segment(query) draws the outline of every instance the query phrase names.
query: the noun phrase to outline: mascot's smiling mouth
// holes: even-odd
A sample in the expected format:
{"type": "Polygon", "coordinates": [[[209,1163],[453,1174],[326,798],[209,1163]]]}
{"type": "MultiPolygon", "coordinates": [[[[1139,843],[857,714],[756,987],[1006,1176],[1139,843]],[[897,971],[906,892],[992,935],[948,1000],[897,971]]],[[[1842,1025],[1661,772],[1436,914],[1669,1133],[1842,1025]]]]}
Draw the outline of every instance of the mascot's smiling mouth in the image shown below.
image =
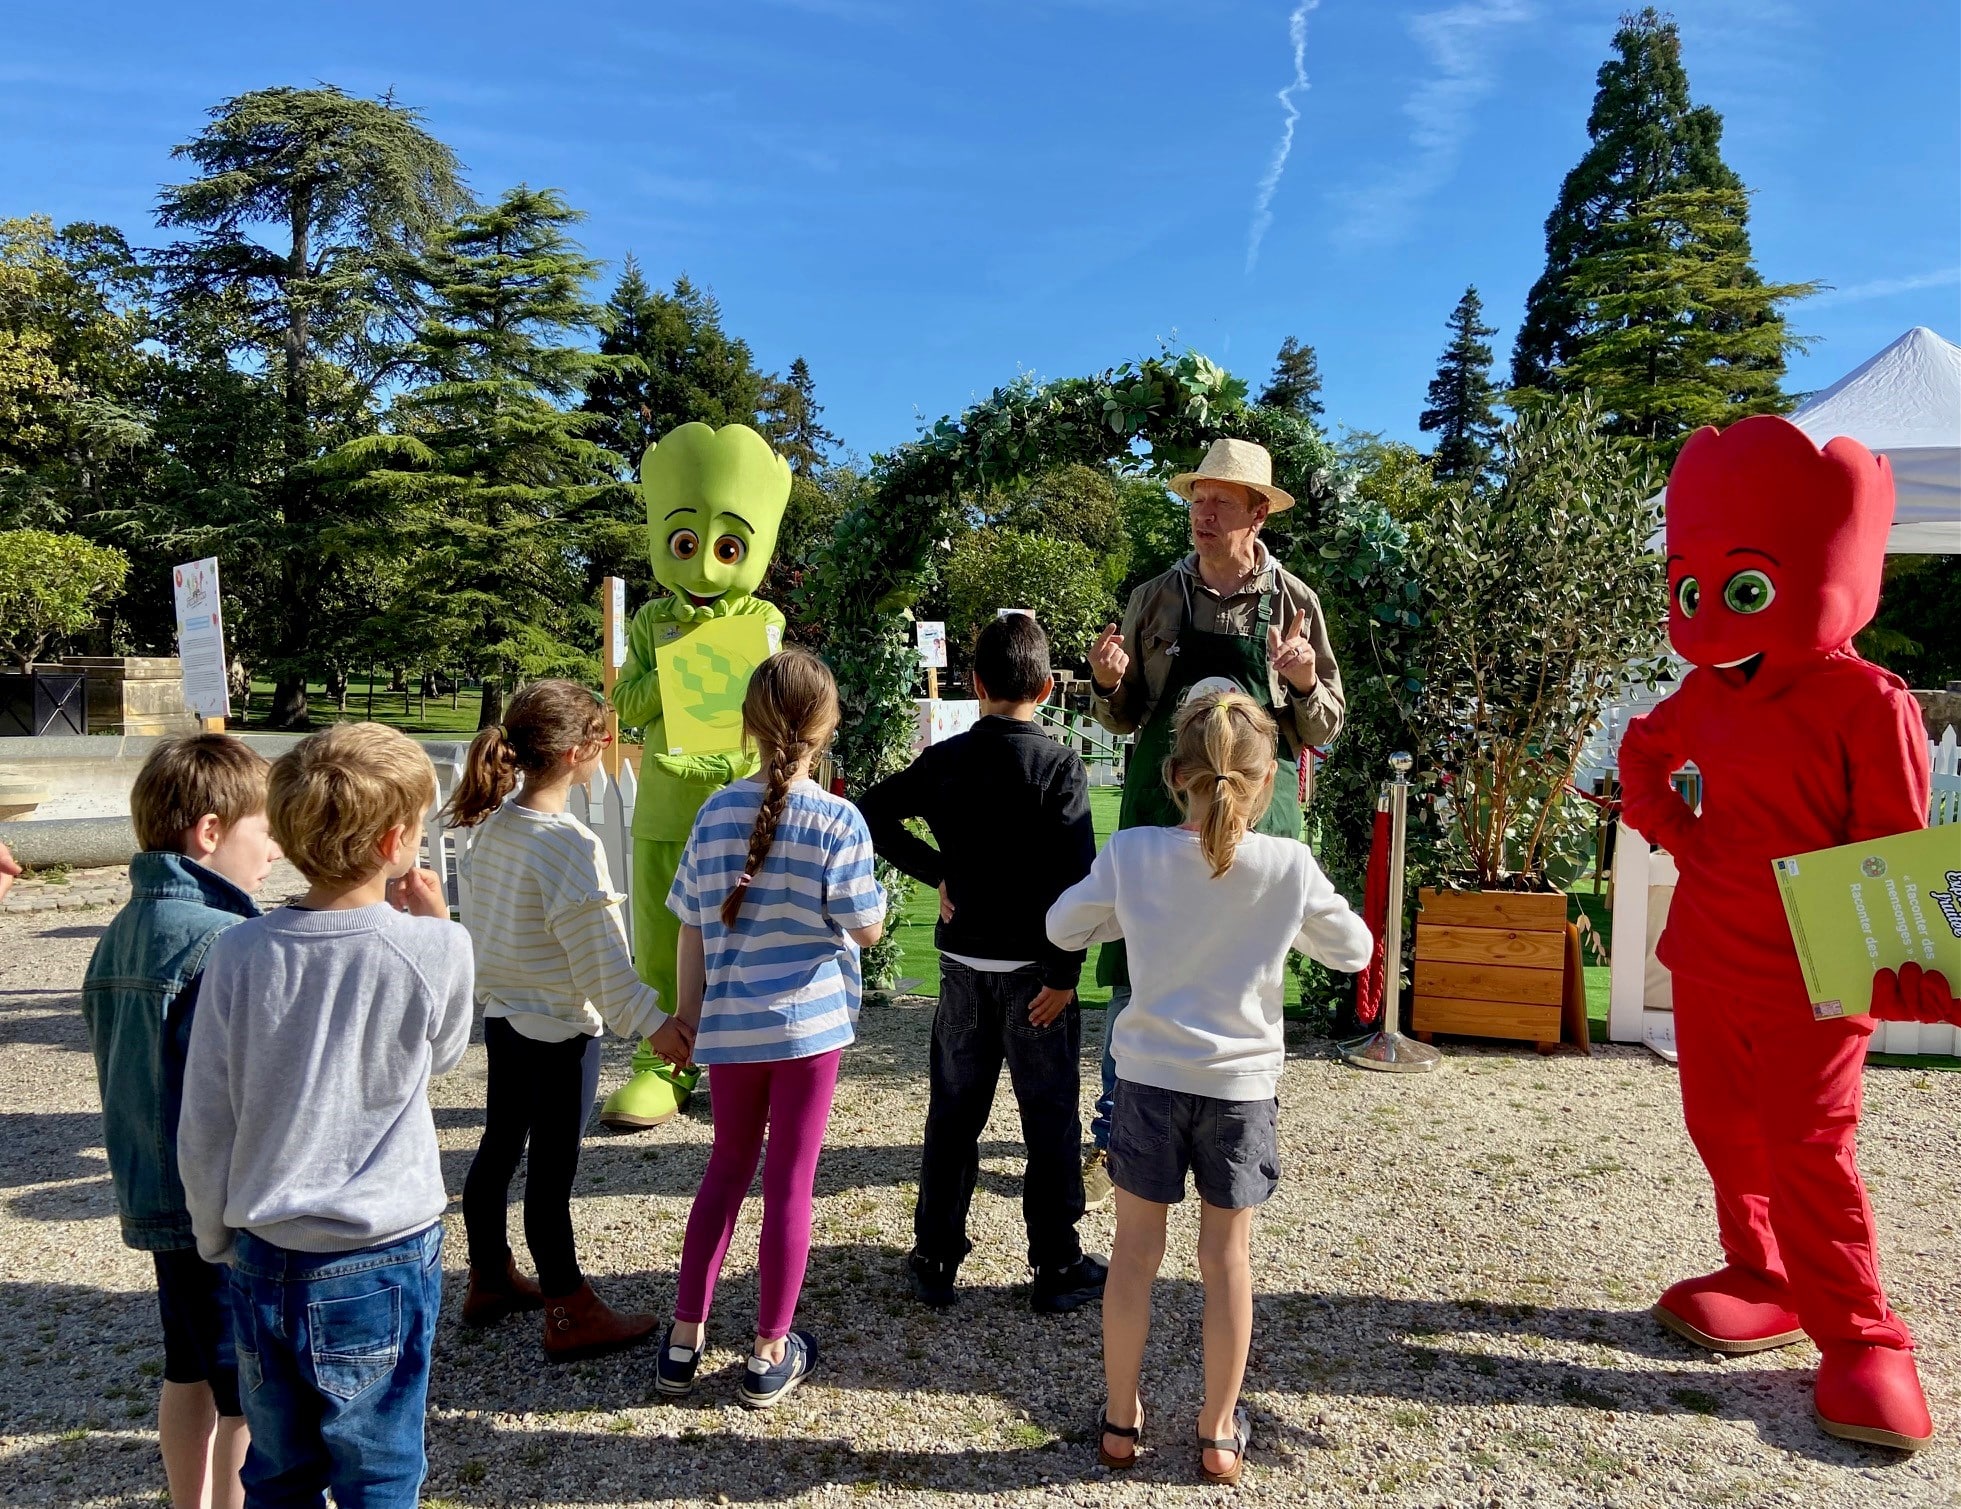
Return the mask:
{"type": "Polygon", "coordinates": [[[1733,661],[1710,666],[1726,684],[1734,688],[1740,688],[1748,685],[1761,667],[1764,657],[1762,651],[1733,661]]]}
{"type": "Polygon", "coordinates": [[[710,606],[727,593],[718,593],[707,596],[702,596],[689,592],[684,593],[691,605],[697,608],[705,608],[710,606]]]}

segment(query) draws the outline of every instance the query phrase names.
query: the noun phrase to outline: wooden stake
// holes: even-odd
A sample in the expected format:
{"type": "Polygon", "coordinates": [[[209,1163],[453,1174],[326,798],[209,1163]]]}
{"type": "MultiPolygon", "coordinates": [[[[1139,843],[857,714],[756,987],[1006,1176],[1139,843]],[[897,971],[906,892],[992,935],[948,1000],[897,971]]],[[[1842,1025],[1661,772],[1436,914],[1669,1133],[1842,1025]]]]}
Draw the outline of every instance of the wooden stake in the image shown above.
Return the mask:
{"type": "Polygon", "coordinates": [[[617,779],[620,773],[622,754],[619,741],[620,723],[612,698],[622,660],[616,656],[626,636],[625,584],[622,578],[608,576],[602,580],[602,687],[606,702],[606,726],[611,739],[601,761],[610,778],[617,779]]]}
{"type": "Polygon", "coordinates": [[[937,667],[929,665],[926,669],[927,675],[928,700],[939,701],[938,673],[937,667]]]}

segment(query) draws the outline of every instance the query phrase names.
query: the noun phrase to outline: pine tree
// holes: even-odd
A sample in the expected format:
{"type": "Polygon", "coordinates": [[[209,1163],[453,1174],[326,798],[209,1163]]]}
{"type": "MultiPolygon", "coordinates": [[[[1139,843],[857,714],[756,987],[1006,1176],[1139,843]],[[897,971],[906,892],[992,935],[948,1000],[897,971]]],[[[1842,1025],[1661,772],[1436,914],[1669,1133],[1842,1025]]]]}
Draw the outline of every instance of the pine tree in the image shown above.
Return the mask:
{"type": "Polygon", "coordinates": [[[1500,429],[1492,408],[1499,395],[1490,375],[1494,352],[1485,339],[1497,332],[1482,323],[1482,305],[1475,286],[1469,286],[1447,322],[1452,336],[1426,394],[1430,407],[1420,416],[1419,429],[1440,435],[1432,457],[1432,473],[1438,480],[1469,480],[1484,470],[1500,429]]]}
{"type": "MultiPolygon", "coordinates": [[[[236,533],[240,551],[258,551],[278,577],[266,647],[275,679],[274,726],[306,724],[306,674],[320,665],[316,617],[333,585],[332,553],[323,547],[343,522],[333,517],[313,469],[350,415],[362,416],[421,313],[411,271],[428,238],[466,198],[454,153],[423,129],[418,114],[387,97],[367,101],[326,88],[271,88],[240,95],[214,108],[204,131],[172,152],[196,165],[199,177],[161,190],[158,223],[196,232],[161,254],[165,321],[201,333],[222,332],[226,344],[277,382],[281,408],[281,474],[236,533]]],[[[230,553],[230,538],[213,535],[208,547],[230,553]]]]}
{"type": "Polygon", "coordinates": [[[837,437],[819,422],[823,408],[814,399],[814,383],[806,360],[800,355],[793,359],[786,378],[772,378],[766,386],[763,402],[763,430],[777,450],[787,458],[794,476],[810,477],[827,461],[829,449],[837,444],[837,437]]]}
{"type": "Polygon", "coordinates": [[[518,186],[492,205],[466,211],[438,240],[424,270],[431,312],[411,349],[411,360],[427,381],[399,399],[392,433],[343,447],[337,460],[352,489],[369,501],[377,529],[392,531],[407,572],[397,597],[375,626],[379,637],[399,644],[411,665],[470,664],[487,677],[483,718],[495,722],[504,693],[519,681],[547,674],[589,674],[592,625],[577,550],[581,509],[613,482],[624,461],[591,438],[595,416],[570,407],[596,375],[614,373],[624,364],[578,343],[601,319],[584,292],[597,267],[570,236],[568,228],[582,218],[554,191],[518,186]]]}
{"type": "Polygon", "coordinates": [[[1318,419],[1325,411],[1319,396],[1322,386],[1316,353],[1312,346],[1301,343],[1290,335],[1281,344],[1271,378],[1259,398],[1260,405],[1291,410],[1311,419],[1318,419]]]}
{"type": "Polygon", "coordinates": [[[1779,387],[1786,353],[1794,344],[1775,305],[1814,292],[1816,284],[1765,285],[1751,266],[1742,190],[1710,190],[1655,195],[1627,216],[1611,240],[1575,265],[1567,289],[1590,334],[1570,362],[1555,370],[1556,381],[1567,390],[1591,389],[1610,418],[1609,432],[1641,441],[1665,456],[1674,442],[1701,425],[1726,425],[1749,414],[1780,411],[1789,405],[1779,387]]]}
{"type": "MultiPolygon", "coordinates": [[[[1779,392],[1786,356],[1795,343],[1785,330],[1779,304],[1809,291],[1809,284],[1765,288],[1753,265],[1747,228],[1748,195],[1720,152],[1722,121],[1716,110],[1692,104],[1677,26],[1652,8],[1623,17],[1614,41],[1615,56],[1602,66],[1588,128],[1592,145],[1566,179],[1546,225],[1547,267],[1531,291],[1513,355],[1513,387],[1564,392],[1602,384],[1627,396],[1642,377],[1651,346],[1674,344],[1678,358],[1693,349],[1710,368],[1708,383],[1731,394],[1723,405],[1675,404],[1721,422],[1785,404],[1779,392]],[[1638,275],[1648,292],[1626,301],[1609,277],[1638,275]],[[1661,293],[1672,276],[1696,281],[1698,293],[1676,300],[1661,293]],[[1696,323],[1689,334],[1659,328],[1660,323],[1685,317],[1696,323]]],[[[1615,433],[1665,441],[1663,407],[1624,412],[1608,397],[1609,428],[1615,433]]]]}
{"type": "Polygon", "coordinates": [[[583,407],[598,418],[593,438],[626,460],[630,476],[648,445],[682,422],[699,421],[718,427],[731,423],[755,424],[764,399],[765,381],[746,343],[726,334],[718,301],[682,275],[667,294],[649,288],[636,261],[629,255],[611,298],[599,316],[601,354],[625,359],[592,377],[583,407]]]}

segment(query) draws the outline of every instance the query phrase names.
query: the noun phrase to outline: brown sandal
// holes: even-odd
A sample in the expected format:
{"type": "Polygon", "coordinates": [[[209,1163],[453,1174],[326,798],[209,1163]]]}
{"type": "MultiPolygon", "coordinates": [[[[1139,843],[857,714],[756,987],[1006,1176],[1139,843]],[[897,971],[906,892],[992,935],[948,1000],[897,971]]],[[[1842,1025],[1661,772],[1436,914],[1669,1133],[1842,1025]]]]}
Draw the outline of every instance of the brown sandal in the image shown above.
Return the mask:
{"type": "Polygon", "coordinates": [[[1142,1423],[1128,1427],[1115,1425],[1109,1422],[1106,1411],[1099,1419],[1098,1428],[1097,1456],[1100,1465],[1113,1471],[1123,1471],[1133,1467],[1137,1460],[1137,1445],[1141,1440],[1142,1423]],[[1114,1436],[1132,1441],[1134,1446],[1129,1453],[1120,1457],[1109,1452],[1104,1444],[1104,1436],[1114,1436]]]}
{"type": "Polygon", "coordinates": [[[1245,1463],[1245,1455],[1251,1441],[1250,1421],[1244,1407],[1235,1409],[1233,1420],[1233,1435],[1227,1438],[1217,1439],[1198,1438],[1199,1468],[1202,1477],[1209,1483],[1222,1486],[1236,1486],[1240,1480],[1245,1463]],[[1234,1459],[1231,1467],[1224,1472],[1215,1472],[1206,1466],[1204,1456],[1206,1449],[1233,1454],[1234,1459]]]}

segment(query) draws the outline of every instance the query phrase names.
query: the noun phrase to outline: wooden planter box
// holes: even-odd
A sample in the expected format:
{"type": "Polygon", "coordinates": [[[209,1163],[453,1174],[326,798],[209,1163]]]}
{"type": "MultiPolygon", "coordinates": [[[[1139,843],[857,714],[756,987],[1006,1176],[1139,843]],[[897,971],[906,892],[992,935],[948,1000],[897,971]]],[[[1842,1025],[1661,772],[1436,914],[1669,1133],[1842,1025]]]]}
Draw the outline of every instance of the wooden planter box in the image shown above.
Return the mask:
{"type": "Polygon", "coordinates": [[[1577,932],[1567,924],[1567,897],[1556,894],[1424,890],[1419,893],[1412,1030],[1426,1038],[1435,1033],[1534,1041],[1546,1053],[1558,1045],[1563,1034],[1584,1048],[1587,1044],[1584,985],[1579,962],[1577,932]]]}
{"type": "Polygon", "coordinates": [[[197,730],[198,721],[186,708],[183,697],[180,662],[176,657],[68,657],[61,662],[65,670],[86,674],[88,719],[92,729],[129,735],[178,734],[197,730]]]}

